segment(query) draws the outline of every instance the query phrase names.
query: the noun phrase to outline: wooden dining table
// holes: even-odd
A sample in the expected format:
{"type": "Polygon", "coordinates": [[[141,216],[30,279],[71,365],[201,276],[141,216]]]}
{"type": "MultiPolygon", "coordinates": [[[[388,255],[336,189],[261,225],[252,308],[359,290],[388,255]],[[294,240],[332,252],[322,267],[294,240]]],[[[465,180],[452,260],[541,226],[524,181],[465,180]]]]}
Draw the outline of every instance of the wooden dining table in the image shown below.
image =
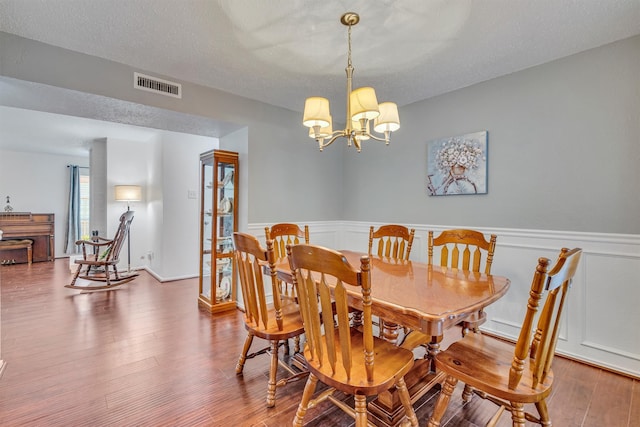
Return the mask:
{"type": "MultiPolygon", "coordinates": [[[[433,357],[438,351],[446,330],[464,320],[469,321],[478,318],[483,309],[505,295],[510,285],[510,280],[505,277],[454,269],[410,261],[397,261],[371,255],[371,282],[372,314],[411,330],[401,346],[415,346],[417,342],[427,344],[428,348],[425,358],[416,360],[412,369],[405,377],[414,403],[443,378],[434,370],[433,357]]],[[[405,414],[394,389],[381,394],[369,404],[369,411],[376,425],[398,425],[405,414]]],[[[362,295],[358,288],[346,286],[350,306],[357,310],[362,310],[362,295]]],[[[277,263],[276,268],[279,279],[292,284],[292,274],[286,258],[277,263]]],[[[343,254],[351,265],[357,268],[364,253],[342,249],[343,254]]]]}

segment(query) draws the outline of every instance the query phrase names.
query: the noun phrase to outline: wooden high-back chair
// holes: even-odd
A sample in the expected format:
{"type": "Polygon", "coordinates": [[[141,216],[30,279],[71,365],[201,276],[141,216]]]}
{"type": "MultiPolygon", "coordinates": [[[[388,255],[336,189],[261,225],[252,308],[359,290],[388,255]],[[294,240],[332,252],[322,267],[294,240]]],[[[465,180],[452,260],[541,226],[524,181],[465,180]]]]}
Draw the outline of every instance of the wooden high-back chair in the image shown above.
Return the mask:
{"type": "MultiPolygon", "coordinates": [[[[289,223],[279,223],[265,228],[265,232],[266,240],[273,240],[274,244],[274,252],[277,261],[283,259],[287,256],[286,251],[286,245],[293,245],[301,243],[309,243],[309,229],[308,225],[304,225],[304,229],[301,229],[297,224],[289,223]]],[[[293,287],[285,282],[278,280],[281,291],[282,298],[295,298],[293,287]]]]}
{"type": "Polygon", "coordinates": [[[277,261],[286,257],[286,246],[302,243],[309,243],[309,229],[306,224],[303,231],[297,224],[289,223],[279,223],[273,225],[270,227],[265,227],[265,235],[267,240],[274,240],[274,250],[277,261]]]}
{"type": "Polygon", "coordinates": [[[306,340],[304,354],[310,373],[293,424],[301,427],[308,408],[328,399],[353,417],[357,427],[367,426],[367,396],[376,395],[394,386],[398,389],[400,398],[411,425],[418,425],[404,378],[413,364],[413,355],[411,351],[395,346],[372,335],[370,261],[369,256],[362,256],[359,270],[352,267],[340,252],[318,246],[302,244],[288,247],[288,257],[304,322],[306,340]],[[350,325],[347,291],[346,285],[355,286],[362,301],[363,323],[359,329],[350,325]],[[336,390],[355,396],[355,409],[347,406],[331,395],[336,390]],[[330,391],[323,391],[318,398],[311,402],[318,380],[331,387],[330,391]]]}
{"type": "Polygon", "coordinates": [[[408,260],[409,258],[414,237],[415,229],[410,230],[405,226],[394,224],[388,224],[379,227],[375,232],[373,226],[370,227],[368,253],[377,255],[380,257],[389,258],[393,260],[408,260]],[[374,243],[377,243],[377,248],[374,253],[374,243]]]}
{"type": "Polygon", "coordinates": [[[501,408],[488,425],[495,425],[504,409],[512,412],[512,426],[524,426],[526,420],[546,426],[552,425],[545,400],[551,392],[553,381],[552,363],[558,338],[561,317],[571,283],[578,266],[582,250],[578,248],[570,250],[563,248],[555,265],[548,271],[551,260],[540,257],[532,280],[526,312],[518,340],[515,345],[479,334],[470,334],[453,344],[446,350],[437,354],[435,358],[436,369],[447,376],[428,427],[438,427],[456,384],[460,380],[473,387],[475,394],[499,404],[501,408]],[[534,403],[539,416],[524,412],[524,407],[528,403],[534,403]],[[546,298],[535,328],[535,317],[542,298],[546,298]]]}
{"type": "MultiPolygon", "coordinates": [[[[405,226],[394,224],[381,225],[376,231],[371,225],[369,235],[368,253],[390,261],[408,260],[410,255],[415,233],[415,229],[410,230],[405,226]]],[[[393,342],[399,341],[399,332],[400,326],[394,322],[390,322],[380,318],[378,322],[379,330],[379,336],[393,342]]],[[[360,322],[360,314],[356,313],[354,321],[356,324],[360,322]]],[[[405,330],[405,334],[409,331],[405,330]]]]}
{"type": "MultiPolygon", "coordinates": [[[[433,265],[434,247],[440,247],[440,265],[444,267],[461,269],[467,271],[490,273],[496,244],[497,236],[493,233],[488,241],[480,231],[465,229],[444,230],[440,235],[434,238],[433,230],[428,232],[428,264],[433,265]],[[482,263],[483,257],[485,260],[483,267],[482,263]]],[[[462,322],[462,331],[463,337],[471,329],[477,332],[479,326],[486,321],[486,314],[481,310],[467,321],[462,322]]]]}
{"type": "Polygon", "coordinates": [[[83,258],[73,261],[80,266],[76,270],[76,271],[71,283],[64,287],[80,289],[99,289],[117,286],[132,280],[137,276],[137,273],[127,275],[126,277],[121,276],[117,269],[117,265],[119,261],[119,256],[123,245],[128,235],[131,223],[134,217],[134,211],[128,210],[120,216],[118,228],[113,239],[108,239],[101,237],[97,237],[92,240],[79,240],[74,243],[81,246],[82,254],[83,258]],[[76,282],[78,278],[101,283],[101,285],[95,286],[77,286],[76,282]]]}
{"type": "Polygon", "coordinates": [[[274,407],[276,397],[276,388],[299,378],[307,373],[296,371],[278,357],[280,341],[286,342],[290,338],[300,336],[304,331],[298,306],[292,302],[282,304],[279,287],[276,278],[276,260],[272,240],[267,240],[267,249],[261,246],[257,238],[248,234],[233,232],[234,246],[234,261],[237,267],[245,310],[244,323],[248,334],[236,367],[236,374],[242,374],[245,361],[261,354],[269,352],[271,356],[271,360],[267,391],[267,407],[274,407]],[[250,354],[249,352],[254,336],[269,341],[270,345],[263,349],[250,354]],[[278,365],[284,368],[291,376],[276,382],[277,369],[278,365]],[[268,267],[270,282],[266,288],[263,278],[264,267],[268,267]],[[267,305],[267,292],[269,288],[273,294],[273,309],[267,305]]]}
{"type": "Polygon", "coordinates": [[[490,274],[496,243],[497,236],[492,234],[488,242],[482,233],[478,231],[465,229],[444,230],[439,236],[434,238],[433,231],[428,231],[428,263],[433,265],[433,253],[434,247],[440,247],[440,265],[451,268],[457,268],[468,271],[483,272],[486,274],[490,274]],[[484,267],[481,266],[483,255],[485,259],[484,267]]]}

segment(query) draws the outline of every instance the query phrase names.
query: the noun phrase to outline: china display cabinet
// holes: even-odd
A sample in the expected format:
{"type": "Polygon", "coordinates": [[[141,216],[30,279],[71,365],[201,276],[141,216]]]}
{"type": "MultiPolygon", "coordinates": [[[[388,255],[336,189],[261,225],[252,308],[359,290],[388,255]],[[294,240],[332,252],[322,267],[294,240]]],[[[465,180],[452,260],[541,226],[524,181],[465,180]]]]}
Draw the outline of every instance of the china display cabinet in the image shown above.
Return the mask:
{"type": "Polygon", "coordinates": [[[236,308],[237,294],[235,266],[233,260],[233,245],[232,236],[237,227],[238,173],[238,154],[233,152],[218,150],[214,150],[200,154],[201,201],[200,224],[200,242],[199,305],[212,312],[222,311],[236,308]]]}

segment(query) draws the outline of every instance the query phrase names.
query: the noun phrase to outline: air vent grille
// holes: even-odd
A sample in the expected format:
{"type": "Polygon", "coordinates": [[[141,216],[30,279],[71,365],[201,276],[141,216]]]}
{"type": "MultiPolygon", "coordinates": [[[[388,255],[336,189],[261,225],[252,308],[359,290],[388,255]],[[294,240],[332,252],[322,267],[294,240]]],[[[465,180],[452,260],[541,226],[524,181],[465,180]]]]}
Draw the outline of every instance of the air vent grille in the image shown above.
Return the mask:
{"type": "Polygon", "coordinates": [[[134,88],[165,95],[177,98],[181,98],[182,91],[181,90],[181,84],[165,80],[135,72],[134,73],[134,88]]]}

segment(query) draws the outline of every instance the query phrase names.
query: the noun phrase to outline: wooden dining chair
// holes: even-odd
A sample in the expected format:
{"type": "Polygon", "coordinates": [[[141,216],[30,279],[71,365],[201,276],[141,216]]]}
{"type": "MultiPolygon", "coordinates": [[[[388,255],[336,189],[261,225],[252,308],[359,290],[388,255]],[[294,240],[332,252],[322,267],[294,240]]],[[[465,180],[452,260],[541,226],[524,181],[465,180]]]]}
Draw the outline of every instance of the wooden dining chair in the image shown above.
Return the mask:
{"type": "MultiPolygon", "coordinates": [[[[289,223],[279,223],[265,228],[265,232],[266,240],[274,240],[274,249],[276,260],[280,260],[286,258],[286,246],[302,243],[309,243],[309,229],[308,225],[304,225],[304,229],[300,228],[297,224],[289,223]]],[[[278,283],[281,289],[281,294],[283,298],[296,298],[293,294],[293,287],[279,280],[278,283]]]]}
{"type": "Polygon", "coordinates": [[[304,229],[302,229],[297,224],[289,223],[280,223],[272,225],[271,227],[265,227],[265,235],[267,240],[274,240],[274,250],[277,261],[286,257],[286,246],[302,243],[309,243],[309,229],[308,225],[304,225],[304,229]]]}
{"type": "Polygon", "coordinates": [[[445,230],[438,236],[434,238],[433,230],[428,232],[428,263],[433,265],[433,255],[434,247],[440,247],[440,265],[445,267],[462,269],[467,271],[482,272],[486,274],[490,274],[496,244],[497,236],[492,234],[488,242],[482,233],[478,231],[465,229],[453,229],[451,230],[445,230]],[[482,258],[485,257],[484,267],[482,267],[482,258]]]}
{"type": "MultiPolygon", "coordinates": [[[[440,248],[440,265],[444,267],[461,269],[466,271],[481,272],[490,275],[496,243],[497,236],[493,233],[488,241],[480,231],[464,229],[443,230],[440,235],[434,238],[433,230],[428,232],[428,264],[433,265],[434,251],[435,246],[440,248]],[[481,264],[484,257],[484,266],[481,264]]],[[[476,333],[480,325],[486,321],[486,314],[481,310],[471,318],[461,323],[463,336],[472,328],[476,333]]]]}
{"type": "Polygon", "coordinates": [[[415,229],[410,230],[405,226],[394,224],[381,225],[376,231],[371,225],[369,235],[369,242],[368,253],[377,255],[382,258],[389,258],[393,260],[408,260],[409,258],[414,237],[415,229]],[[374,253],[374,243],[377,247],[374,253]]]}
{"type": "Polygon", "coordinates": [[[245,361],[261,354],[270,353],[271,359],[267,391],[267,407],[273,407],[275,403],[276,388],[307,375],[307,372],[301,372],[290,366],[278,357],[280,342],[286,343],[289,338],[296,337],[303,333],[304,329],[298,306],[292,301],[282,301],[276,279],[275,257],[273,241],[267,240],[265,250],[254,236],[234,231],[234,256],[240,280],[243,301],[245,309],[244,318],[245,329],[248,333],[236,367],[236,374],[242,374],[245,361]],[[249,352],[254,336],[269,341],[270,345],[263,349],[250,354],[249,352]],[[291,375],[287,378],[276,381],[277,369],[279,365],[291,375]],[[266,288],[263,280],[265,264],[268,268],[271,286],[266,288]],[[266,291],[270,288],[273,294],[273,307],[268,307],[266,291]]]}
{"type": "Polygon", "coordinates": [[[561,317],[571,283],[579,262],[582,250],[578,248],[570,250],[563,248],[554,266],[548,271],[551,260],[540,257],[533,277],[525,315],[519,337],[515,345],[480,334],[469,334],[435,356],[436,369],[447,375],[428,427],[438,427],[445,412],[456,384],[460,380],[472,386],[475,394],[499,404],[500,408],[488,425],[495,425],[504,409],[512,412],[512,426],[525,427],[525,420],[545,426],[552,426],[545,399],[551,392],[554,377],[551,367],[558,337],[561,317]],[[525,412],[524,404],[535,404],[538,415],[525,412]],[[535,328],[534,322],[538,307],[544,296],[544,304],[535,328]]]}
{"type": "Polygon", "coordinates": [[[288,247],[288,257],[300,304],[305,330],[306,341],[303,352],[310,372],[302,397],[293,422],[293,426],[301,426],[308,409],[326,400],[335,404],[354,418],[356,427],[367,426],[367,396],[376,395],[396,386],[409,423],[414,426],[419,425],[411,403],[404,376],[413,365],[413,353],[373,336],[371,306],[370,257],[362,256],[360,270],[353,268],[342,254],[333,250],[313,245],[302,244],[288,247]],[[352,327],[350,322],[347,289],[346,285],[350,285],[350,292],[357,292],[362,301],[363,322],[361,327],[352,327]],[[337,390],[354,397],[355,409],[349,406],[333,394],[337,390]],[[318,380],[330,387],[312,401],[318,380]]]}
{"type": "MultiPolygon", "coordinates": [[[[381,225],[376,231],[371,225],[369,234],[368,253],[379,257],[390,262],[405,261],[409,259],[415,233],[415,229],[410,230],[405,226],[394,224],[381,225]]],[[[399,339],[399,333],[400,325],[380,318],[377,323],[379,328],[379,337],[384,338],[391,342],[397,342],[399,339]]],[[[361,321],[357,312],[353,323],[357,324],[361,321]]],[[[409,331],[405,330],[405,333],[409,331]]]]}

